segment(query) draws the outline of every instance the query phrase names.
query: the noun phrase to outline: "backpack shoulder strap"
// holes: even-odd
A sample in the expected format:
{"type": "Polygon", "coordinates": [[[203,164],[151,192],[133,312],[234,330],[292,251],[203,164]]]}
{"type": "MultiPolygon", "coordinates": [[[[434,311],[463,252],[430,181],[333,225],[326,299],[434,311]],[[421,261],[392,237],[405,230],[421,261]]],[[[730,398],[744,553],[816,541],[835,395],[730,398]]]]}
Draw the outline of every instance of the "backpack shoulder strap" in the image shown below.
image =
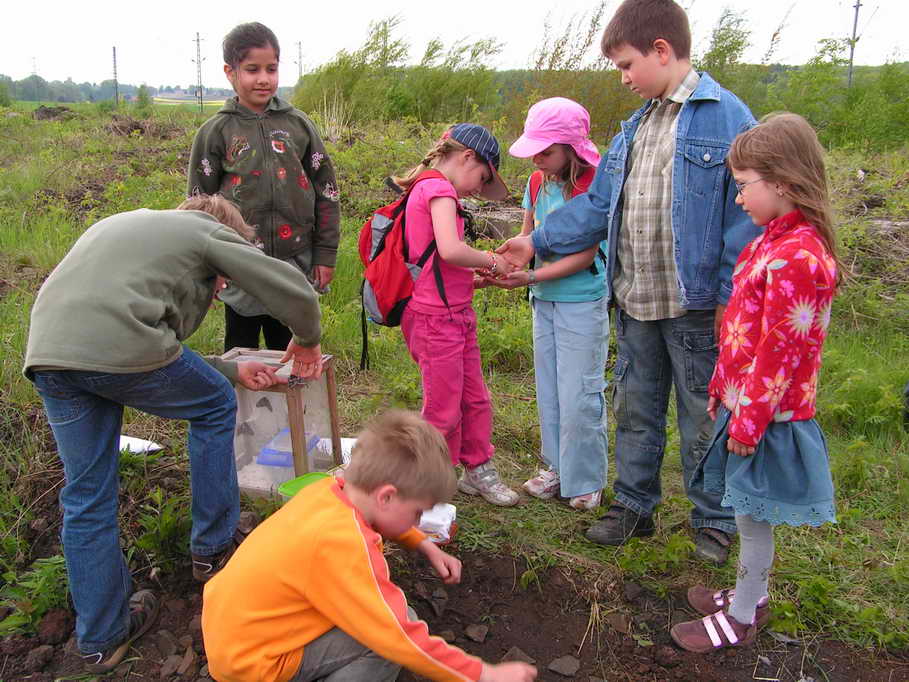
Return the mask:
{"type": "Polygon", "coordinates": [[[595,168],[591,166],[580,176],[572,190],[572,197],[574,197],[587,192],[594,178],[596,170],[595,168]]]}
{"type": "Polygon", "coordinates": [[[542,171],[536,170],[531,175],[529,180],[530,186],[530,201],[532,209],[536,204],[543,184],[544,178],[542,171]]]}

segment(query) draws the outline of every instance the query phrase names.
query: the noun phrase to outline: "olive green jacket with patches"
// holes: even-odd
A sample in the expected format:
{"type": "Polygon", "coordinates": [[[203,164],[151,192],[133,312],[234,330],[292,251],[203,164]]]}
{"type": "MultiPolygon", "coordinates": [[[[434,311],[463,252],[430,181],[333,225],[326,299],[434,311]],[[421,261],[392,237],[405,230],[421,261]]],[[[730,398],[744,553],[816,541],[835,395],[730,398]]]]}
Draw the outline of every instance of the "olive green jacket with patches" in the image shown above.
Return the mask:
{"type": "Polygon", "coordinates": [[[241,105],[235,97],[228,100],[220,111],[201,126],[194,139],[188,171],[188,192],[220,193],[238,205],[246,222],[257,229],[258,245],[268,255],[284,260],[292,260],[308,273],[313,265],[335,266],[340,220],[337,183],[332,165],[314,124],[307,116],[280,98],[273,97],[264,113],[258,114],[241,105]]]}

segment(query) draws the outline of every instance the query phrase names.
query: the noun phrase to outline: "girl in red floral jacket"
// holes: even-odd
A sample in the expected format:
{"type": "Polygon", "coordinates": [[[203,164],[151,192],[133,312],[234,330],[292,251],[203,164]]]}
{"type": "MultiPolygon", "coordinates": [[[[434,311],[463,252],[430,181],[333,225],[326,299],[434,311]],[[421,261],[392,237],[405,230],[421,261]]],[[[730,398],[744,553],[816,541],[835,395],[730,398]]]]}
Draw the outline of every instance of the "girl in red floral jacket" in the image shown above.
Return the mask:
{"type": "Polygon", "coordinates": [[[717,421],[713,443],[691,482],[713,492],[724,492],[722,505],[734,507],[740,538],[739,565],[735,589],[715,591],[702,586],[689,588],[688,601],[704,618],[675,625],[670,633],[679,646],[701,654],[722,647],[750,644],[769,617],[768,578],[774,555],[773,526],[780,524],[817,526],[835,521],[833,488],[825,439],[814,419],[817,379],[839,272],[822,150],[813,128],[800,116],[789,113],[772,115],[734,140],[727,159],[738,190],[737,202],[764,231],[741,254],[733,274],[733,293],[723,318],[718,361],[709,388],[708,413],[717,421]]]}

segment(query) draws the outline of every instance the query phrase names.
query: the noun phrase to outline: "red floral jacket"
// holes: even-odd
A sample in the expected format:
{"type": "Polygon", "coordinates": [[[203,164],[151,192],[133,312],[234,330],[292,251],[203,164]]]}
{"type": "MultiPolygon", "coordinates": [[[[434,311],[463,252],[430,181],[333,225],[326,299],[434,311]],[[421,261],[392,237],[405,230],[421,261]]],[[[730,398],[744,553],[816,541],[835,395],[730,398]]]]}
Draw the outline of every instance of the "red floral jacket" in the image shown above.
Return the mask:
{"type": "Polygon", "coordinates": [[[728,430],[731,437],[747,445],[756,446],[771,421],[785,422],[811,419],[815,413],[816,388],[822,348],[829,324],[836,279],[836,265],[817,230],[797,210],[770,222],[763,234],[744,247],[733,273],[733,292],[723,317],[718,361],[709,388],[709,395],[721,400],[732,413],[728,430]]]}

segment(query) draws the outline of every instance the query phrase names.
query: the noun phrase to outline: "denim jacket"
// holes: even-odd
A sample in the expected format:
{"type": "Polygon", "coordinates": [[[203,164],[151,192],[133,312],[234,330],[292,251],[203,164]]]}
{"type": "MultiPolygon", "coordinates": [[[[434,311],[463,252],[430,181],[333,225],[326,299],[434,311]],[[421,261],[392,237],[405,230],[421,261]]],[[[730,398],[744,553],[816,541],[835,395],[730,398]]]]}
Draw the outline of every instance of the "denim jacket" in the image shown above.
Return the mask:
{"type": "MultiPolygon", "coordinates": [[[[732,271],[740,252],[760,231],[735,203],[737,190],[725,162],[731,142],[740,133],[752,127],[756,122],[746,105],[733,94],[722,87],[706,73],[702,73],[699,85],[682,107],[678,116],[672,182],[673,192],[671,221],[681,306],[687,309],[708,309],[727,302],[732,292],[732,271]]],[[[603,156],[589,191],[571,200],[548,216],[546,222],[531,233],[535,249],[544,259],[549,253],[567,254],[583,250],[608,238],[607,282],[611,283],[614,275],[618,232],[622,223],[622,193],[628,170],[629,149],[648,102],[623,123],[621,132],[613,138],[607,154],[603,156]]]]}

